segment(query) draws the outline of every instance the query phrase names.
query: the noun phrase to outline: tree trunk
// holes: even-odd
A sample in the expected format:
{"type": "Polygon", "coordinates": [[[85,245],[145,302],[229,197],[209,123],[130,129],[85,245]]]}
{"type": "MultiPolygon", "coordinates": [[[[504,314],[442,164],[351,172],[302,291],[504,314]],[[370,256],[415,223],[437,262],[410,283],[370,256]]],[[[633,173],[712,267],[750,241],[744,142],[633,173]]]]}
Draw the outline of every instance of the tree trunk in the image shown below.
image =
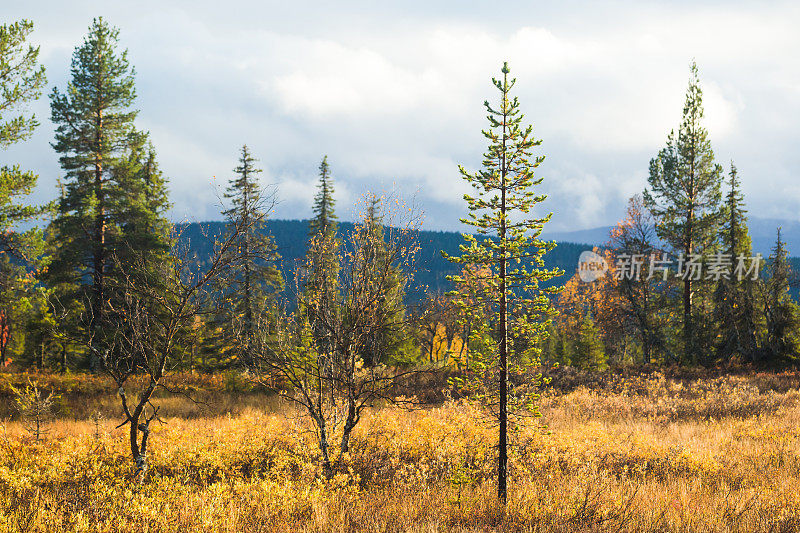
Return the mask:
{"type": "MultiPolygon", "coordinates": [[[[102,148],[103,115],[102,110],[98,110],[96,121],[95,139],[94,186],[95,199],[97,203],[94,221],[93,272],[92,301],[91,300],[92,313],[90,324],[90,333],[95,334],[103,317],[105,294],[105,248],[106,244],[105,219],[105,202],[102,175],[103,171],[102,148]]],[[[94,334],[90,337],[89,364],[91,371],[96,371],[99,364],[96,354],[91,345],[94,341],[94,334]]]]}
{"type": "Polygon", "coordinates": [[[65,374],[67,370],[67,348],[66,343],[62,343],[61,356],[61,362],[60,369],[62,374],[65,374]]]}
{"type": "Polygon", "coordinates": [[[139,423],[139,417],[136,417],[135,420],[131,421],[130,438],[131,449],[135,465],[134,477],[140,482],[142,482],[148,468],[147,455],[147,446],[149,434],[149,423],[139,423]],[[142,433],[141,441],[139,444],[138,433],[142,433]]]}
{"type": "Polygon", "coordinates": [[[358,418],[355,405],[352,400],[348,400],[348,411],[343,430],[340,448],[340,452],[343,454],[349,452],[349,445],[351,433],[355,426],[358,418]]]}
{"type": "Polygon", "coordinates": [[[319,444],[322,457],[323,474],[328,480],[333,476],[332,467],[330,459],[328,438],[326,425],[324,420],[321,416],[317,421],[319,429],[319,444]]]}
{"type": "Polygon", "coordinates": [[[506,231],[506,177],[507,173],[506,162],[506,116],[508,105],[506,93],[507,89],[506,75],[504,72],[503,119],[503,146],[501,168],[501,210],[500,239],[502,256],[500,260],[500,321],[499,386],[499,444],[498,467],[498,497],[503,505],[507,503],[507,464],[508,460],[507,451],[507,420],[508,416],[507,409],[507,348],[508,329],[507,318],[506,270],[506,251],[505,247],[506,231]]]}

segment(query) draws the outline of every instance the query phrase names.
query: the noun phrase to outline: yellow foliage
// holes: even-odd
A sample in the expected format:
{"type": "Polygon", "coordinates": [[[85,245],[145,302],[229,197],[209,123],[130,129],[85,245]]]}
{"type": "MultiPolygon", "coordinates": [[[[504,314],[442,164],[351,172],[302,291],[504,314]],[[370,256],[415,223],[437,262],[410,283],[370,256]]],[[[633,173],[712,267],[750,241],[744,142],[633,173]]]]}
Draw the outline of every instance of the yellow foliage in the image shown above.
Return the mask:
{"type": "Polygon", "coordinates": [[[131,467],[123,429],[114,429],[114,412],[108,412],[98,436],[90,420],[58,420],[46,442],[33,444],[17,422],[8,422],[0,431],[0,531],[16,531],[28,525],[35,532],[176,531],[582,531],[796,531],[800,526],[800,451],[797,437],[800,420],[798,376],[755,375],[682,381],[655,374],[611,381],[602,390],[581,386],[565,394],[546,390],[540,403],[549,430],[528,427],[515,436],[510,465],[512,477],[509,504],[503,513],[497,506],[494,487],[496,430],[477,406],[459,401],[415,411],[380,406],[368,412],[355,431],[350,452],[338,460],[330,480],[321,474],[312,427],[285,405],[245,409],[237,414],[166,419],[151,435],[150,469],[143,485],[130,479],[131,467]],[[764,383],[786,385],[781,392],[768,390],[764,383]]]}

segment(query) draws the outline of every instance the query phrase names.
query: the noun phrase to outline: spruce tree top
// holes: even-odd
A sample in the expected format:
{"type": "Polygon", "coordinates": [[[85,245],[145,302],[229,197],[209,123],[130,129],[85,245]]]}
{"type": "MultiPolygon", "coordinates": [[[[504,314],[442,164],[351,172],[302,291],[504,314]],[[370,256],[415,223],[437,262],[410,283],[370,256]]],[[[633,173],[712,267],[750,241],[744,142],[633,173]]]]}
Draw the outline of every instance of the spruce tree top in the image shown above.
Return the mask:
{"type": "Polygon", "coordinates": [[[241,149],[239,164],[234,170],[236,177],[230,180],[225,194],[226,198],[231,199],[232,207],[222,213],[228,218],[245,217],[253,217],[261,208],[261,195],[257,175],[263,171],[254,165],[258,160],[253,157],[246,143],[241,149]]]}
{"type": "Polygon", "coordinates": [[[313,238],[320,234],[330,235],[334,235],[336,230],[336,217],[334,209],[335,203],[333,196],[334,188],[326,154],[320,164],[319,169],[319,180],[317,186],[318,190],[315,196],[314,201],[313,209],[314,216],[309,223],[309,236],[313,238]]]}
{"type": "Polygon", "coordinates": [[[725,220],[723,236],[725,252],[735,258],[740,255],[748,256],[752,253],[751,240],[747,226],[746,210],[744,206],[744,198],[741,188],[741,181],[738,176],[738,171],[735,165],[731,162],[728,185],[729,189],[725,199],[725,220]]]}

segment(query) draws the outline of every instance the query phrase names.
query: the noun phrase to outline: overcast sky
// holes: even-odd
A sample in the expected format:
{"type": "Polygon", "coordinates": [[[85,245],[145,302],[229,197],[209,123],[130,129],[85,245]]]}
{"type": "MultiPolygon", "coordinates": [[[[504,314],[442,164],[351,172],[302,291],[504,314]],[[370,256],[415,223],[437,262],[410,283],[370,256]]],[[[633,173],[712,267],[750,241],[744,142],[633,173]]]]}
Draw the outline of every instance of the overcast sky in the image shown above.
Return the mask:
{"type": "Polygon", "coordinates": [[[43,124],[31,140],[0,155],[3,163],[16,162],[41,174],[36,200],[53,199],[60,170],[53,150],[47,93],[67,83],[70,58],[94,16],[103,16],[120,30],[121,42],[137,72],[139,127],[150,131],[172,191],[174,220],[219,218],[215,189],[230,177],[240,146],[246,142],[261,162],[264,182],[278,187],[277,218],[308,218],[319,161],[327,153],[335,177],[340,218],[349,219],[362,192],[395,190],[423,206],[427,229],[458,229],[466,186],[458,175],[457,164],[476,169],[486,144],[480,132],[486,125],[482,101],[498,98],[490,80],[508,60],[524,113],[543,143],[542,190],[549,194],[545,209],[555,211],[552,230],[572,230],[613,223],[621,217],[626,198],[645,187],[649,159],[662,147],[670,130],[679,124],[691,59],[698,63],[705,96],[706,122],[718,160],[727,165],[732,158],[738,167],[752,215],[798,220],[800,191],[800,9],[797,2],[549,2],[505,2],[502,10],[486,3],[454,1],[353,2],[157,1],[122,2],[3,0],[3,23],[27,17],[36,23],[32,41],[41,45],[41,59],[47,68],[48,90],[33,108],[43,124]]]}

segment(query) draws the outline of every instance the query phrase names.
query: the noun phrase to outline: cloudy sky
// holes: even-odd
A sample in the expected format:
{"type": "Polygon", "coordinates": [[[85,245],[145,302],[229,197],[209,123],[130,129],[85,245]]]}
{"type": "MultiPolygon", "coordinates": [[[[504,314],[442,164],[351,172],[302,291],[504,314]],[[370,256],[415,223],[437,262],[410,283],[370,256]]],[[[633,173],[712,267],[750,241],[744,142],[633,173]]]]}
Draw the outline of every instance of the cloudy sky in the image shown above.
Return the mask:
{"type": "MultiPolygon", "coordinates": [[[[423,206],[427,229],[458,229],[466,187],[456,171],[459,163],[474,170],[481,162],[485,119],[482,101],[498,96],[490,81],[506,59],[517,79],[517,95],[547,158],[540,171],[554,230],[572,230],[613,223],[621,217],[625,199],[645,186],[648,162],[679,122],[691,58],[698,62],[705,93],[706,123],[719,161],[738,165],[752,215],[799,220],[800,184],[800,6],[795,2],[548,2],[504,2],[505,9],[458,1],[338,2],[164,1],[122,2],[3,0],[3,23],[27,17],[36,23],[32,41],[40,44],[50,87],[66,85],[71,54],[94,16],[103,16],[121,30],[121,41],[137,71],[139,127],[150,131],[171,186],[174,220],[219,218],[215,188],[229,179],[240,146],[246,142],[261,161],[265,183],[275,184],[280,201],[274,217],[303,218],[309,216],[319,160],[327,153],[335,177],[341,218],[352,218],[354,202],[366,191],[396,191],[423,206]]],[[[32,106],[43,124],[32,140],[0,156],[41,173],[36,200],[53,199],[60,170],[53,149],[47,97],[32,106]]]]}

